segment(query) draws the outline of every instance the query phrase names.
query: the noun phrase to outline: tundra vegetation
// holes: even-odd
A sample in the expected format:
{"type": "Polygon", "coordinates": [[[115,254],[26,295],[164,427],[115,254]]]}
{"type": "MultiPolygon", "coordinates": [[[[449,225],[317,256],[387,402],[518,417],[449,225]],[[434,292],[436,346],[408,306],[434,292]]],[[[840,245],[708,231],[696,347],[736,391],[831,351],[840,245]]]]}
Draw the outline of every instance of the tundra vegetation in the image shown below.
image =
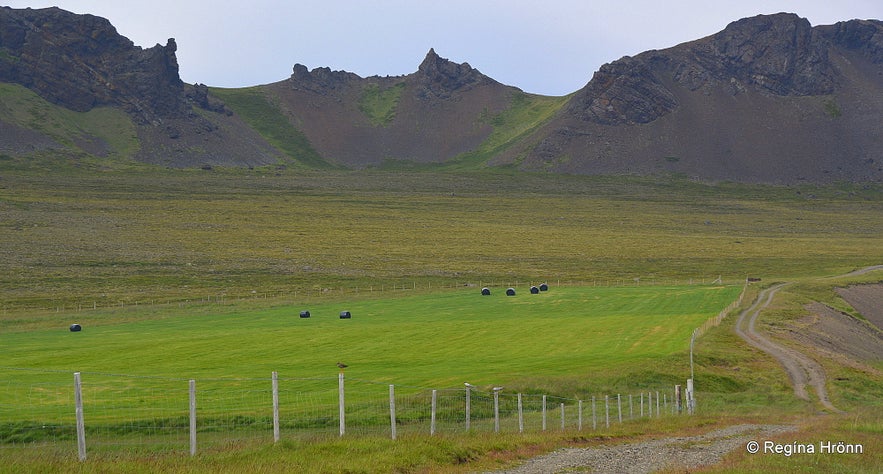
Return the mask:
{"type": "MultiPolygon", "coordinates": [[[[832,289],[852,283],[881,281],[880,271],[857,277],[821,280],[883,261],[883,189],[876,185],[774,187],[630,177],[606,178],[498,172],[386,171],[310,171],[270,168],[247,170],[163,170],[129,163],[116,169],[72,160],[48,173],[39,160],[30,168],[4,161],[0,171],[2,340],[5,366],[104,371],[130,373],[153,347],[138,332],[151,333],[161,347],[195,347],[185,334],[199,333],[208,363],[200,370],[172,351],[156,357],[151,369],[164,373],[205,370],[283,371],[284,348],[306,351],[289,340],[269,341],[265,333],[291,334],[301,309],[334,316],[345,303],[359,329],[374,336],[360,348],[376,355],[387,348],[384,323],[418,342],[387,361],[359,368],[358,353],[347,371],[364,370],[364,378],[392,383],[457,385],[465,372],[474,382],[571,395],[636,387],[647,383],[672,384],[688,375],[689,332],[739,295],[744,277],[763,277],[746,290],[746,307],[762,284],[792,280],[762,319],[763,327],[785,333],[815,300],[854,314],[832,289]],[[437,361],[420,352],[436,335],[449,339],[464,326],[476,324],[477,314],[494,314],[470,333],[488,339],[488,346],[465,344],[485,357],[463,358],[450,343],[437,361]],[[483,298],[477,294],[482,284],[500,288],[543,281],[554,284],[549,294],[483,298]],[[85,327],[77,336],[117,341],[100,353],[71,346],[67,325],[74,318],[85,327]],[[580,325],[589,322],[620,335],[635,328],[633,338],[619,340],[634,350],[628,357],[612,348],[613,340],[580,325]],[[240,339],[248,349],[236,358],[226,352],[240,339]],[[469,314],[473,302],[480,305],[508,305],[469,314]],[[656,329],[662,319],[674,321],[671,332],[656,329]],[[482,375],[488,359],[497,364],[495,374],[482,375]],[[417,374],[408,366],[414,360],[425,370],[417,374]],[[708,285],[720,275],[724,285],[708,285]],[[507,346],[507,337],[523,341],[507,346]]],[[[817,404],[796,399],[779,365],[737,339],[730,317],[697,341],[696,367],[701,409],[697,415],[613,426],[602,433],[557,432],[518,434],[407,434],[394,442],[383,436],[289,438],[277,444],[246,441],[190,456],[130,448],[97,453],[82,465],[71,451],[2,446],[3,470],[82,471],[131,470],[137,471],[298,470],[314,472],[464,471],[490,469],[562,445],[580,446],[653,436],[692,433],[712,426],[748,422],[798,423],[799,431],[783,443],[839,439],[872,447],[882,434],[880,361],[859,367],[817,356],[828,373],[831,402],[848,413],[817,417],[817,404]]],[[[868,448],[863,456],[754,456],[735,452],[724,461],[728,469],[880,471],[882,454],[868,448]]],[[[325,363],[306,376],[328,369],[333,377],[339,350],[330,339],[314,350],[325,363]]],[[[311,317],[317,328],[340,322],[311,317]]]]}

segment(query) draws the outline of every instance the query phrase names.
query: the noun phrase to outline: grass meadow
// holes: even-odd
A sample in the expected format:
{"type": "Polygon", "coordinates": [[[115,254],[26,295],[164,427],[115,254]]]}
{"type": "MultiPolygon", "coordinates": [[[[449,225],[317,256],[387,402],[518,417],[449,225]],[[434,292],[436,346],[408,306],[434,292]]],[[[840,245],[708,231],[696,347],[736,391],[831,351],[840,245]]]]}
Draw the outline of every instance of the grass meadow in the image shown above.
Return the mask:
{"type": "MultiPolygon", "coordinates": [[[[308,384],[284,394],[284,401],[303,400],[298,392],[319,391],[313,407],[336,395],[337,360],[349,364],[346,375],[353,402],[381,405],[389,383],[404,391],[461,389],[467,380],[484,393],[499,383],[509,393],[548,394],[567,399],[659,389],[681,382],[689,373],[690,331],[737,298],[746,276],[763,278],[762,284],[795,280],[762,324],[786,328],[808,301],[819,300],[843,308],[830,288],[846,280],[817,280],[883,261],[883,190],[879,186],[775,187],[699,183],[677,179],[573,177],[536,174],[429,172],[306,172],[282,169],[172,171],[128,165],[120,169],[5,169],[0,162],[0,341],[3,351],[1,396],[4,423],[26,422],[33,416],[5,401],[57,393],[57,399],[29,406],[31,411],[70,424],[72,371],[82,371],[87,398],[107,401],[91,410],[91,420],[112,426],[119,410],[138,410],[143,403],[173,419],[181,414],[181,403],[156,401],[181,396],[186,414],[186,380],[194,377],[205,391],[215,384],[242,388],[229,403],[239,408],[268,397],[249,388],[278,370],[283,384],[308,384]],[[529,283],[550,282],[551,291],[530,296],[529,283]],[[505,287],[517,285],[518,297],[504,297],[505,287]],[[81,334],[66,330],[73,321],[84,325],[81,334]],[[342,310],[352,311],[351,321],[337,318],[342,310]],[[480,296],[480,287],[490,286],[493,296],[480,296]],[[298,318],[300,310],[312,311],[309,319],[298,318]]],[[[406,432],[394,443],[386,433],[337,438],[333,419],[313,437],[288,436],[275,446],[265,438],[219,440],[192,458],[180,450],[156,450],[127,438],[79,463],[67,433],[56,444],[0,445],[1,471],[81,472],[140,471],[461,472],[489,469],[562,445],[585,446],[743,422],[799,423],[801,437],[828,436],[872,444],[881,433],[879,362],[869,370],[824,362],[839,379],[831,383],[832,401],[848,414],[819,417],[814,403],[796,400],[781,367],[737,339],[730,318],[698,340],[696,362],[699,415],[612,425],[609,430],[581,434],[572,429],[543,433],[444,432],[434,437],[406,432]]],[[[729,470],[879,472],[883,458],[877,451],[860,459],[727,457],[729,470]]],[[[753,284],[746,291],[746,306],[758,289],[753,284]]],[[[879,271],[860,281],[881,281],[879,271]]]]}

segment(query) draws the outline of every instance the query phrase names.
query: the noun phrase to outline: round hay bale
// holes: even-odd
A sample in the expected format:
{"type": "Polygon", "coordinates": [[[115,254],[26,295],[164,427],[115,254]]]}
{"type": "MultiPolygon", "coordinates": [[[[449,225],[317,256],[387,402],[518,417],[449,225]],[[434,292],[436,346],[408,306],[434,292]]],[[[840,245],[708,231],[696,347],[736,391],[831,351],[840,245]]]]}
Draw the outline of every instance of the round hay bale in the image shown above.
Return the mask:
{"type": "Polygon", "coordinates": [[[540,291],[538,287],[534,286],[531,286],[530,289],[530,293],[533,294],[539,294],[540,291]]]}
{"type": "Polygon", "coordinates": [[[351,315],[350,311],[342,311],[339,316],[341,320],[342,319],[351,319],[351,315]]]}
{"type": "Polygon", "coordinates": [[[516,293],[514,288],[508,288],[506,291],[506,295],[509,296],[515,296],[516,294],[516,293]]]}
{"type": "Polygon", "coordinates": [[[540,291],[548,291],[548,285],[545,283],[544,283],[540,285],[539,288],[540,291]]]}
{"type": "Polygon", "coordinates": [[[485,287],[486,288],[482,288],[481,293],[484,296],[492,295],[490,289],[485,287]]]}
{"type": "Polygon", "coordinates": [[[310,312],[308,311],[301,311],[300,314],[300,318],[310,318],[310,312]]]}
{"type": "Polygon", "coordinates": [[[72,324],[69,329],[72,332],[80,332],[82,329],[81,325],[74,323],[76,324],[72,324]]]}

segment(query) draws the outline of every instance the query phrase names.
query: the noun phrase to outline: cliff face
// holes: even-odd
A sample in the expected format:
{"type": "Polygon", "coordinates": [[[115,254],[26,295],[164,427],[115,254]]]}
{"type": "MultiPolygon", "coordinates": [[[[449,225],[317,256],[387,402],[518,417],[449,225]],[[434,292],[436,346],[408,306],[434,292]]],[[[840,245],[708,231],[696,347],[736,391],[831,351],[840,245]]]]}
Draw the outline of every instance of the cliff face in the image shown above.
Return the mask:
{"type": "MultiPolygon", "coordinates": [[[[883,134],[877,118],[883,114],[883,22],[857,20],[814,28],[806,20],[790,13],[740,19],[714,35],[660,51],[649,51],[602,66],[589,83],[574,95],[559,116],[534,136],[536,145],[517,151],[528,157],[521,161],[522,168],[593,174],[618,173],[679,173],[706,179],[776,182],[856,180],[875,181],[883,179],[883,171],[877,151],[883,143],[883,134]]],[[[498,164],[514,160],[514,154],[498,158],[498,164]]]]}
{"type": "MultiPolygon", "coordinates": [[[[187,85],[179,78],[175,39],[169,39],[166,44],[144,49],[123,36],[105,19],[91,15],[78,15],[57,8],[35,9],[13,9],[3,6],[0,10],[0,81],[24,86],[52,103],[77,112],[86,112],[98,107],[111,107],[123,110],[135,125],[139,146],[135,158],[141,161],[179,167],[219,164],[238,166],[278,162],[283,156],[264,142],[255,132],[233,117],[221,102],[211,97],[204,85],[187,85]],[[203,108],[206,112],[198,113],[194,110],[203,108]]],[[[3,128],[15,131],[16,149],[55,149],[68,155],[92,154],[90,149],[78,144],[97,141],[97,137],[75,137],[74,143],[64,144],[65,137],[46,136],[43,131],[22,129],[22,124],[6,123],[3,128]],[[26,146],[30,140],[35,146],[26,146]]]]}
{"type": "Polygon", "coordinates": [[[0,81],[20,84],[36,92],[49,101],[77,111],[87,111],[97,106],[120,106],[140,122],[147,123],[163,117],[181,117],[188,111],[184,83],[180,80],[175,52],[177,47],[173,38],[165,46],[157,45],[148,49],[137,47],[128,39],[120,35],[106,19],[90,15],[75,15],[57,8],[14,10],[4,6],[0,12],[0,81]]]}

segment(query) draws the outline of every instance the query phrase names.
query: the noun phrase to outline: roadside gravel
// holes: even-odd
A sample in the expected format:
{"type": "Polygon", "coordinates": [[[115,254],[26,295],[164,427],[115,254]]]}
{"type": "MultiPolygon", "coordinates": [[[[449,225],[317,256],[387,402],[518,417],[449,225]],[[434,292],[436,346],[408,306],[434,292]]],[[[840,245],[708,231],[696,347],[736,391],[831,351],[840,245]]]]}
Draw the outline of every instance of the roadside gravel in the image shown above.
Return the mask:
{"type": "Polygon", "coordinates": [[[778,435],[796,430],[796,427],[785,425],[766,425],[745,424],[732,426],[695,436],[685,437],[674,437],[635,443],[587,448],[566,448],[529,460],[517,468],[496,472],[510,474],[545,474],[569,472],[612,473],[649,473],[668,468],[695,468],[719,463],[724,455],[737,449],[744,449],[750,440],[762,442],[778,435]]]}

